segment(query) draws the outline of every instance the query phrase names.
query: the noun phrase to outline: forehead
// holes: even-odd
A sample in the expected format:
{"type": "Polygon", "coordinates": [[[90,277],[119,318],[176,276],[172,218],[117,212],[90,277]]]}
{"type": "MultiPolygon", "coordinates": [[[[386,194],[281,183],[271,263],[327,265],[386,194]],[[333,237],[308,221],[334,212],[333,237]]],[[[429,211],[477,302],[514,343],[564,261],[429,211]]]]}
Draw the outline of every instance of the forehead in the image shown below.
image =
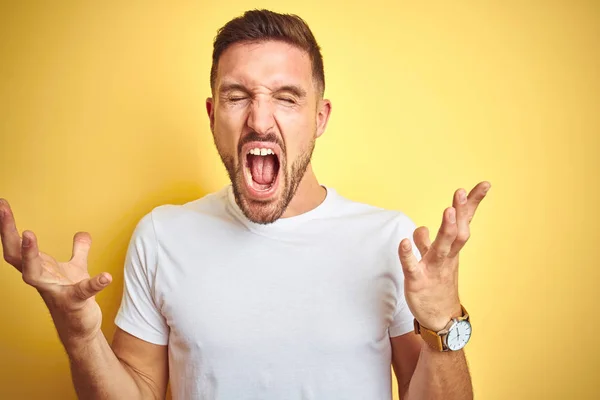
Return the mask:
{"type": "Polygon", "coordinates": [[[294,84],[309,89],[308,85],[312,86],[312,67],[308,53],[290,44],[279,41],[266,41],[257,43],[236,43],[227,48],[222,54],[219,60],[216,81],[217,92],[222,83],[239,83],[251,88],[260,86],[272,87],[280,85],[294,84]]]}

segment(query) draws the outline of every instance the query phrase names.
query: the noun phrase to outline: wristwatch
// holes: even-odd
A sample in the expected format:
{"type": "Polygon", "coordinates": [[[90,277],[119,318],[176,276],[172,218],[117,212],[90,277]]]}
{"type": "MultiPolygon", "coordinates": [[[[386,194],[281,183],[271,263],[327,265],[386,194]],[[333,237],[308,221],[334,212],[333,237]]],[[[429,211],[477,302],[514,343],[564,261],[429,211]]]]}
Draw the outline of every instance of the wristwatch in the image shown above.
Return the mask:
{"type": "Polygon", "coordinates": [[[429,346],[438,351],[456,351],[465,347],[471,336],[472,329],[469,319],[469,315],[465,309],[461,304],[462,316],[457,318],[453,318],[443,329],[437,332],[431,330],[423,326],[414,318],[414,323],[415,333],[420,334],[423,339],[429,346]]]}

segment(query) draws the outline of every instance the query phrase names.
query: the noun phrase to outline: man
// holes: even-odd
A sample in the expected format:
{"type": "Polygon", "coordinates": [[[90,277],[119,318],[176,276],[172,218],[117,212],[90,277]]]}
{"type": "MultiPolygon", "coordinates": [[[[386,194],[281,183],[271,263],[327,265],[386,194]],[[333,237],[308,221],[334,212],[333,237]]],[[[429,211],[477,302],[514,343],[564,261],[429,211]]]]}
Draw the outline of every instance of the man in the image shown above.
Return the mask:
{"type": "Polygon", "coordinates": [[[444,210],[442,226],[432,244],[426,227],[417,229],[406,215],[350,201],[318,183],[310,163],[315,141],[325,130],[331,111],[331,102],[323,98],[325,84],[321,52],[308,26],[299,17],[264,11],[250,11],[226,24],[215,39],[211,75],[212,97],[205,102],[215,143],[232,183],[221,191],[184,205],[157,207],[140,221],[131,240],[125,263],[125,287],[112,347],[100,330],[102,312],[93,298],[113,279],[106,272],[90,279],[86,268],[91,239],[87,233],[75,234],[72,259],[64,264],[39,251],[34,233],[26,231],[20,239],[8,202],[0,204],[2,242],[5,259],[20,271],[25,282],[37,288],[48,307],[70,359],[74,386],[83,399],[163,399],[170,378],[174,399],[391,399],[390,364],[395,369],[401,394],[406,399],[472,399],[471,382],[462,348],[470,335],[469,319],[459,300],[457,282],[458,254],[469,236],[469,222],[491,184],[482,181],[468,195],[461,189],[454,194],[452,206],[444,210]]]}

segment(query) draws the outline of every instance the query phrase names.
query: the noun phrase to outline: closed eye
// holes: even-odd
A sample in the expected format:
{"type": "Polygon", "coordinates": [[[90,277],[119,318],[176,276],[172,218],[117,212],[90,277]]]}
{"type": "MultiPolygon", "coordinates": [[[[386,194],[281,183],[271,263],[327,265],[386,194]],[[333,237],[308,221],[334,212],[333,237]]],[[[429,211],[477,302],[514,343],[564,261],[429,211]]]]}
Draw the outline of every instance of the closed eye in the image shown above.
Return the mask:
{"type": "Polygon", "coordinates": [[[296,101],[294,99],[285,97],[279,97],[278,100],[283,101],[290,104],[296,104],[296,101]]]}

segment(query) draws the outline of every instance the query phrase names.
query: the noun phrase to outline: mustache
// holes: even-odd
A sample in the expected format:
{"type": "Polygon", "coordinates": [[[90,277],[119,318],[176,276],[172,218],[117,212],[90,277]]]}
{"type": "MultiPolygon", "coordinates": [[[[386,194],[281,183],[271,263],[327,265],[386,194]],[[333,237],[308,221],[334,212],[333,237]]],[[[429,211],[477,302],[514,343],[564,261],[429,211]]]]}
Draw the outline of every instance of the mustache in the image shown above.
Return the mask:
{"type": "Polygon", "coordinates": [[[244,145],[251,142],[268,142],[277,144],[281,149],[284,155],[286,150],[284,142],[277,136],[272,132],[267,134],[261,135],[254,131],[251,131],[240,140],[238,144],[238,154],[240,154],[244,145]]]}

